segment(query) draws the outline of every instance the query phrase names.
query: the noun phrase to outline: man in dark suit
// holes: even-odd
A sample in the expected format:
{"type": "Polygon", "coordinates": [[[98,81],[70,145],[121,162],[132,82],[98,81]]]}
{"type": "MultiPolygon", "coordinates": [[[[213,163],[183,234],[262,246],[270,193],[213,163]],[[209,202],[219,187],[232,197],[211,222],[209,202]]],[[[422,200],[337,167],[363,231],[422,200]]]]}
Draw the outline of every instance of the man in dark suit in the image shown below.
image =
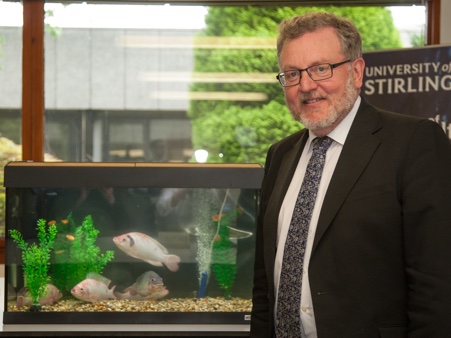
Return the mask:
{"type": "Polygon", "coordinates": [[[428,338],[451,337],[451,146],[445,134],[436,122],[411,116],[384,111],[369,104],[359,96],[364,74],[360,34],[351,22],[327,13],[314,13],[285,20],[280,24],[277,48],[280,71],[278,78],[283,88],[287,104],[294,118],[303,124],[305,128],[271,146],[266,159],[257,231],[251,328],[251,337],[321,337],[345,338],[362,337],[417,337],[428,338]],[[325,163],[308,229],[304,254],[298,254],[303,260],[300,300],[292,299],[297,310],[295,330],[291,331],[279,324],[293,314],[278,305],[278,296],[283,283],[280,277],[284,259],[284,249],[297,196],[312,152],[311,145],[313,138],[326,136],[333,140],[325,156],[325,163]]]}

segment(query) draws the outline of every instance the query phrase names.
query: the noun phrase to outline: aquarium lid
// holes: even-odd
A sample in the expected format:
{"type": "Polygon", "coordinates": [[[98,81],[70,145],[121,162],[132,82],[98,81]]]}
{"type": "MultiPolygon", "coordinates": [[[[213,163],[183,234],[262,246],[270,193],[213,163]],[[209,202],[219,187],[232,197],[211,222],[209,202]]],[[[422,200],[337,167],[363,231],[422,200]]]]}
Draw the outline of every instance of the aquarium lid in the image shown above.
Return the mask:
{"type": "Polygon", "coordinates": [[[263,176],[263,168],[258,164],[251,164],[193,163],[151,163],[141,162],[137,163],[125,162],[46,162],[18,161],[8,163],[4,168],[4,186],[8,188],[79,187],[125,187],[188,188],[226,188],[259,189],[263,176]]]}

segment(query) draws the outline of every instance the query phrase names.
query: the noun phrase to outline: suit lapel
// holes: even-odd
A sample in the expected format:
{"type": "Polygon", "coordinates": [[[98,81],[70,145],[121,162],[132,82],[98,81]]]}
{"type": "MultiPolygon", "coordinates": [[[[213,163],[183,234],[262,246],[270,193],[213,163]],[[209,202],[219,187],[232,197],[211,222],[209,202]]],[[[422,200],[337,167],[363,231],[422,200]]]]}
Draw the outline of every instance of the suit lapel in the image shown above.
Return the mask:
{"type": "Polygon", "coordinates": [[[328,188],[321,210],[312,250],[314,251],[333,219],[356,182],[364,170],[379,145],[379,140],[372,134],[381,127],[381,122],[376,112],[362,100],[361,105],[353,123],[344,145],[338,162],[328,188]]]}
{"type": "Polygon", "coordinates": [[[292,179],[295,172],[301,155],[304,147],[308,138],[308,133],[304,133],[300,140],[294,143],[292,150],[286,153],[282,160],[279,172],[285,174],[278,175],[275,186],[274,191],[277,198],[277,210],[279,210],[292,179]]]}
{"type": "Polygon", "coordinates": [[[274,249],[277,245],[276,241],[277,237],[277,228],[279,213],[287,190],[290,184],[299,160],[308,137],[308,132],[303,132],[300,137],[293,143],[293,147],[282,157],[280,166],[272,194],[269,201],[266,213],[268,217],[267,227],[264,231],[268,234],[268,238],[272,238],[274,241],[274,249]]]}

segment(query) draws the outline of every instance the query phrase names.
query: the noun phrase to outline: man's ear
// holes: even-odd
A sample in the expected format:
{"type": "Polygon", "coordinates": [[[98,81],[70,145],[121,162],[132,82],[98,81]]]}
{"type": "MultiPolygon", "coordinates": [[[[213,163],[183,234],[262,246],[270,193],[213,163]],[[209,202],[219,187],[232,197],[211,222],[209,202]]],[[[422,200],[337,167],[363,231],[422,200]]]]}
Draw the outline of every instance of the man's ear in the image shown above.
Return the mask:
{"type": "Polygon", "coordinates": [[[357,88],[361,88],[363,84],[363,80],[364,72],[365,62],[363,58],[358,58],[352,62],[352,70],[354,78],[354,83],[357,88]]]}

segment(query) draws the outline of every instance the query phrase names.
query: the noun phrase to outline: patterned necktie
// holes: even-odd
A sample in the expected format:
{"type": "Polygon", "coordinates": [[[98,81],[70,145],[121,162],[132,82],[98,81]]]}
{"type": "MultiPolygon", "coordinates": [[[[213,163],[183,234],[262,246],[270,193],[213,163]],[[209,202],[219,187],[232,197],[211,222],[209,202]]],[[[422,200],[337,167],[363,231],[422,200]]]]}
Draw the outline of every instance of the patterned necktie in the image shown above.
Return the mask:
{"type": "Polygon", "coordinates": [[[313,139],[313,152],[306,169],[304,178],[294,209],[292,218],[288,232],[285,245],[281,272],[278,292],[276,334],[278,338],[283,337],[291,337],[297,338],[301,337],[302,328],[302,324],[300,320],[300,304],[302,283],[303,267],[303,263],[310,221],[317,194],[318,186],[321,179],[323,169],[327,150],[333,141],[328,137],[313,139]]]}

